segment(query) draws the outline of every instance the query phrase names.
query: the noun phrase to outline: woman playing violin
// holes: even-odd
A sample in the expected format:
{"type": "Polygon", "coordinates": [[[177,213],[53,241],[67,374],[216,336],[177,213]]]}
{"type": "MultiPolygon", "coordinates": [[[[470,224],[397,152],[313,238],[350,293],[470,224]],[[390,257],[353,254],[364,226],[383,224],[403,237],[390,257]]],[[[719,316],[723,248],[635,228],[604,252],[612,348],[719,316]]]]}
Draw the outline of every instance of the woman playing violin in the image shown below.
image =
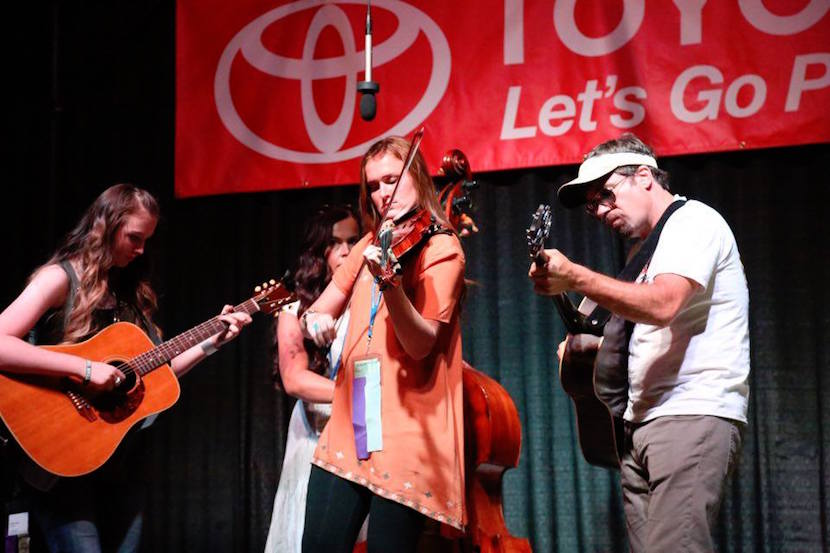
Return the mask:
{"type": "Polygon", "coordinates": [[[385,220],[394,221],[390,252],[382,252],[372,231],[357,243],[328,286],[300,320],[304,335],[321,345],[331,342],[336,332],[335,320],[348,305],[352,313],[335,386],[331,419],[319,439],[309,483],[303,551],[350,551],[363,519],[369,514],[368,551],[414,551],[426,517],[460,528],[465,524],[461,343],[459,312],[464,283],[464,256],[458,237],[448,229],[422,155],[417,152],[408,171],[401,175],[410,145],[406,140],[392,136],[373,144],[361,160],[360,208],[365,228],[378,229],[385,220]],[[426,226],[408,223],[422,218],[425,211],[433,224],[426,226]],[[400,265],[400,271],[388,271],[383,264],[400,265]]]}

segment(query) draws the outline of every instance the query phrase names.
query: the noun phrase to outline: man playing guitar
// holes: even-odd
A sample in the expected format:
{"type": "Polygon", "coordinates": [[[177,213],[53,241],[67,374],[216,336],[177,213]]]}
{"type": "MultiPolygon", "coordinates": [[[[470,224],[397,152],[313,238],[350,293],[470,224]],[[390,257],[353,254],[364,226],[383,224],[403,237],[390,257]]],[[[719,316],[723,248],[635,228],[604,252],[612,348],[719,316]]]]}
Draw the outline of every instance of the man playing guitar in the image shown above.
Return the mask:
{"type": "Polygon", "coordinates": [[[711,535],[727,476],[737,462],[747,410],[749,361],[748,294],[743,268],[732,232],[721,216],[703,203],[674,196],[668,189],[668,173],[658,168],[653,151],[633,135],[627,134],[594,147],[580,166],[578,177],[558,188],[558,199],[568,208],[584,205],[588,213],[623,236],[642,241],[664,221],[653,256],[633,283],[609,277],[574,263],[556,249],[544,251],[547,264],[532,263],[529,274],[537,294],[554,296],[573,289],[633,325],[632,333],[621,342],[627,344],[628,398],[624,413],[625,441],[621,458],[621,479],[631,551],[714,551],[711,535]]]}

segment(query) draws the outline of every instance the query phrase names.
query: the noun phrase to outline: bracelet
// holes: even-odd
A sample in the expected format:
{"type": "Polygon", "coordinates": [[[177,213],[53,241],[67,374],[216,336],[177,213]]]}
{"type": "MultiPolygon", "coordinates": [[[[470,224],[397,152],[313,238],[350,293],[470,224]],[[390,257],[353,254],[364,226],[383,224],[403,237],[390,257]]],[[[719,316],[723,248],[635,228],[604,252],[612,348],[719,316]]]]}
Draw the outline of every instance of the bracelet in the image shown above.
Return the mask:
{"type": "Polygon", "coordinates": [[[207,339],[200,343],[200,347],[205,355],[206,357],[211,355],[217,351],[218,351],[218,347],[209,339],[207,339]]]}
{"type": "Polygon", "coordinates": [[[82,383],[84,386],[88,385],[91,379],[92,365],[91,360],[87,359],[85,361],[85,371],[82,383]]]}
{"type": "Polygon", "coordinates": [[[302,328],[306,330],[307,332],[307,319],[308,315],[312,314],[316,314],[318,312],[308,309],[301,314],[300,320],[302,328]]]}
{"type": "Polygon", "coordinates": [[[375,283],[378,285],[378,290],[382,292],[390,287],[397,288],[400,282],[394,277],[390,279],[384,279],[376,275],[374,278],[375,283]]]}

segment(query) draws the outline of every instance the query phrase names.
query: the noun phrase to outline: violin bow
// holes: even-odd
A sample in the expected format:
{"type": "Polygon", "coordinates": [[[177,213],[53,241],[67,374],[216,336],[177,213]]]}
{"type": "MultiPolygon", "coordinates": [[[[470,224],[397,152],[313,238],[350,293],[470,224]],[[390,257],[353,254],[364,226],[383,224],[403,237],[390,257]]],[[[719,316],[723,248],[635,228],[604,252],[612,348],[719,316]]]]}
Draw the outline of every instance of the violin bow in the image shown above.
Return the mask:
{"type": "Polygon", "coordinates": [[[381,247],[381,266],[385,267],[388,259],[388,250],[391,246],[392,234],[392,227],[385,229],[383,227],[401,181],[411,166],[418,151],[424,132],[423,126],[414,133],[401,172],[397,178],[391,195],[381,215],[374,242],[381,247]]]}

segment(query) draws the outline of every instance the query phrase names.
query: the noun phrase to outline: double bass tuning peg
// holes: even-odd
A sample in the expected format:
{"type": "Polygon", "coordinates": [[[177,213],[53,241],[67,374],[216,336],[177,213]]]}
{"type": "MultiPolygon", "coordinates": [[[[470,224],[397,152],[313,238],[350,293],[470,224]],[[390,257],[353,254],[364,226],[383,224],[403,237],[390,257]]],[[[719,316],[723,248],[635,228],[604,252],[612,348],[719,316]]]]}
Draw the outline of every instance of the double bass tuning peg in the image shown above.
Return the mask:
{"type": "Polygon", "coordinates": [[[468,209],[472,206],[472,199],[467,195],[457,197],[452,200],[452,208],[454,213],[459,214],[468,209]]]}

